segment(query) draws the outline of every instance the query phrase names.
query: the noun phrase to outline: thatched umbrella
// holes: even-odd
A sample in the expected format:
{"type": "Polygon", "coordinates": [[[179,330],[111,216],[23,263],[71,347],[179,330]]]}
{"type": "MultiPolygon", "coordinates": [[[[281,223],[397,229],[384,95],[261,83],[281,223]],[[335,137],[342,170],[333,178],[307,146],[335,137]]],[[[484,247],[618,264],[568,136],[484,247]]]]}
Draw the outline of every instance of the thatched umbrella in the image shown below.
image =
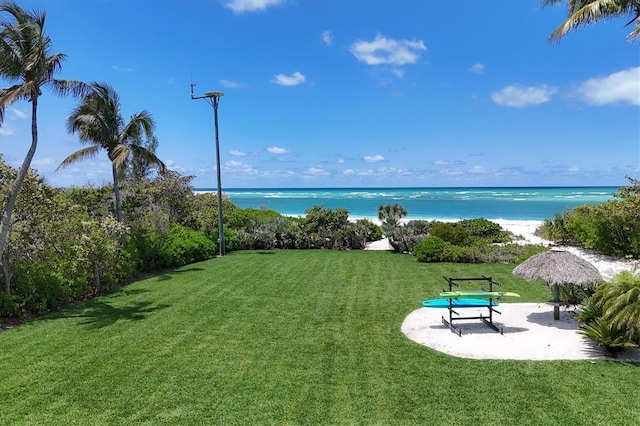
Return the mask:
{"type": "Polygon", "coordinates": [[[598,270],[589,262],[566,251],[556,250],[552,250],[536,254],[520,264],[513,270],[513,274],[524,278],[531,281],[541,277],[551,288],[553,294],[554,312],[554,319],[559,320],[559,285],[591,286],[598,285],[604,281],[598,270]]]}

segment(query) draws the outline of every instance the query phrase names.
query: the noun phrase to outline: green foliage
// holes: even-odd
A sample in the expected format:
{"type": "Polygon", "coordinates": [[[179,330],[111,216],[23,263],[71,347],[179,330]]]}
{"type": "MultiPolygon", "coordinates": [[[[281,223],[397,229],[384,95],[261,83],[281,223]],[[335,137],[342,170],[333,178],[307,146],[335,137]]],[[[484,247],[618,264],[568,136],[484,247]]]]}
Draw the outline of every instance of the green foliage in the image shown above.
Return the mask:
{"type": "Polygon", "coordinates": [[[463,226],[460,222],[435,222],[431,227],[429,235],[441,238],[443,240],[452,244],[460,246],[465,245],[466,242],[471,235],[470,231],[463,226]]]}
{"type": "Polygon", "coordinates": [[[18,306],[15,302],[13,297],[5,293],[0,292],[0,317],[16,317],[20,314],[20,310],[18,306]]]}
{"type": "Polygon", "coordinates": [[[640,258],[640,185],[639,181],[629,178],[631,185],[622,188],[614,195],[614,199],[597,205],[583,205],[567,211],[563,215],[558,214],[551,220],[546,220],[543,226],[543,236],[548,239],[565,243],[574,243],[583,247],[591,249],[601,254],[623,257],[640,258]]]}
{"type": "Polygon", "coordinates": [[[217,249],[216,244],[201,232],[193,230],[181,225],[173,224],[162,243],[160,257],[160,267],[167,268],[182,266],[187,264],[209,259],[215,256],[217,249]]]}
{"type": "Polygon", "coordinates": [[[610,328],[615,329],[625,330],[629,338],[636,342],[640,342],[640,272],[623,271],[607,282],[598,287],[592,298],[593,303],[603,310],[602,318],[609,324],[610,328]]]}
{"type": "Polygon", "coordinates": [[[629,338],[625,330],[613,327],[602,316],[596,319],[581,325],[578,332],[595,341],[599,344],[614,351],[621,348],[635,346],[635,345],[629,338]]]}
{"type": "Polygon", "coordinates": [[[383,235],[381,227],[373,222],[367,219],[358,219],[355,223],[366,229],[366,237],[367,241],[377,241],[381,239],[383,235]]]}
{"type": "Polygon", "coordinates": [[[498,224],[483,218],[477,218],[475,219],[465,219],[458,222],[462,227],[468,231],[471,237],[478,238],[483,240],[488,243],[508,243],[511,239],[508,233],[498,224]]]}
{"type": "Polygon", "coordinates": [[[451,244],[436,236],[430,236],[420,241],[414,248],[413,254],[416,259],[421,262],[438,262],[443,261],[445,250],[451,244]]]}

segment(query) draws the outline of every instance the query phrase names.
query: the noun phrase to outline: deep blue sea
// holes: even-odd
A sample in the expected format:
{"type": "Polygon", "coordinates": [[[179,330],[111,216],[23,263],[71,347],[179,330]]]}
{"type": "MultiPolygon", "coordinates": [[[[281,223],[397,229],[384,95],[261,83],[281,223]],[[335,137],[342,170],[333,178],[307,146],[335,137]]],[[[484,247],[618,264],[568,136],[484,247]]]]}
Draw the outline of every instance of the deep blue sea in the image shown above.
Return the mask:
{"type": "MultiPolygon", "coordinates": [[[[284,215],[304,216],[306,209],[316,205],[321,205],[325,208],[346,208],[352,218],[376,218],[378,206],[382,204],[400,204],[408,211],[407,219],[471,219],[475,218],[517,220],[544,220],[575,206],[586,204],[598,204],[611,199],[619,187],[521,187],[451,188],[341,188],[283,189],[224,189],[223,191],[231,201],[240,207],[266,208],[275,210],[284,215]]],[[[211,188],[198,188],[196,192],[215,191],[211,188]]]]}

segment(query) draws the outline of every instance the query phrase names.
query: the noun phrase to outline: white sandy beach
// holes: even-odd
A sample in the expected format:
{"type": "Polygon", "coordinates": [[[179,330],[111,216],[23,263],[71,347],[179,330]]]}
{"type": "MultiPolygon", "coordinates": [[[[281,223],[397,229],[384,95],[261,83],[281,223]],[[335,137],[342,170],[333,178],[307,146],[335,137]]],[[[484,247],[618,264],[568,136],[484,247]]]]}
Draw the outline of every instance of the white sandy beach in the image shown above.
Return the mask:
{"type": "MultiPolygon", "coordinates": [[[[574,318],[574,309],[561,308],[560,320],[553,320],[553,306],[545,303],[504,303],[496,308],[501,314],[494,314],[493,321],[502,330],[502,334],[493,330],[478,319],[457,321],[453,324],[463,332],[461,336],[453,332],[442,321],[442,317],[449,318],[448,309],[420,308],[413,311],[406,317],[400,329],[410,339],[422,345],[450,355],[464,358],[479,359],[551,360],[608,359],[608,354],[593,342],[578,333],[578,323],[574,318]]],[[[599,255],[576,247],[561,247],[566,250],[592,263],[606,280],[624,270],[640,270],[640,263],[636,260],[615,258],[599,255]]],[[[521,238],[523,243],[551,245],[551,243],[535,235],[536,229],[542,225],[542,221],[493,220],[504,229],[521,238]]],[[[640,362],[640,349],[630,348],[618,355],[618,360],[640,362]]],[[[476,309],[467,308],[461,316],[488,316],[488,308],[476,309]]],[[[374,250],[390,250],[389,241],[385,239],[371,244],[367,249],[374,250]]]]}

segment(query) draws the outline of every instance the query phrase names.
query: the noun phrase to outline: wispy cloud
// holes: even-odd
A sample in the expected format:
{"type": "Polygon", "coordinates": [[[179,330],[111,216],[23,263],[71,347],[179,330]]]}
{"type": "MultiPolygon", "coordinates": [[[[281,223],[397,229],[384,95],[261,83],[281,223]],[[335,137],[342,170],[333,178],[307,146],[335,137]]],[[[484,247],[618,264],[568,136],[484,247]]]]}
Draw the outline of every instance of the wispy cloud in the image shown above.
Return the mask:
{"type": "Polygon", "coordinates": [[[330,174],[330,172],[325,169],[321,166],[316,166],[318,167],[311,167],[306,170],[305,174],[307,175],[316,177],[317,176],[326,176],[330,174]]]}
{"type": "Polygon", "coordinates": [[[241,14],[247,12],[257,12],[266,10],[268,7],[273,6],[280,4],[284,4],[285,0],[229,0],[224,3],[224,6],[230,9],[235,13],[241,14]]]}
{"type": "Polygon", "coordinates": [[[333,44],[333,35],[331,31],[327,30],[326,30],[322,32],[321,37],[322,41],[328,46],[332,46],[333,44]]]}
{"type": "Polygon", "coordinates": [[[284,86],[296,86],[301,84],[306,81],[306,76],[299,72],[294,72],[291,76],[287,76],[283,74],[279,74],[275,76],[272,80],[273,83],[284,86]]]}
{"type": "Polygon", "coordinates": [[[549,102],[553,96],[558,92],[558,88],[553,86],[543,85],[533,86],[527,87],[519,85],[511,85],[493,93],[492,93],[491,97],[496,104],[503,106],[520,108],[535,105],[543,104],[549,102]]]}
{"type": "Polygon", "coordinates": [[[480,63],[476,63],[471,67],[469,68],[469,72],[480,74],[484,73],[485,67],[484,65],[480,63]]]}
{"type": "Polygon", "coordinates": [[[426,47],[422,40],[395,40],[378,34],[373,41],[358,41],[352,44],[349,49],[352,54],[360,61],[368,65],[392,65],[399,66],[416,63],[420,56],[420,51],[426,51],[426,47]]]}
{"type": "Polygon", "coordinates": [[[386,159],[381,155],[373,155],[371,156],[366,156],[362,159],[364,159],[364,161],[372,163],[373,162],[378,162],[383,161],[386,159]]]}
{"type": "Polygon", "coordinates": [[[248,156],[248,153],[241,151],[233,149],[229,150],[228,149],[228,154],[232,156],[237,156],[241,157],[244,156],[248,156]]]}
{"type": "Polygon", "coordinates": [[[285,148],[275,146],[267,148],[267,152],[277,155],[283,155],[291,153],[291,150],[285,148]]]}
{"type": "Polygon", "coordinates": [[[128,67],[121,67],[113,64],[112,69],[118,72],[123,72],[127,73],[134,72],[135,70],[134,68],[128,67]]]}
{"type": "Polygon", "coordinates": [[[249,86],[246,83],[233,81],[222,79],[224,80],[219,80],[219,82],[223,87],[228,88],[245,88],[249,86]]]}
{"type": "Polygon", "coordinates": [[[590,79],[579,84],[577,88],[572,91],[571,95],[585,102],[590,105],[603,105],[620,103],[634,105],[640,105],[640,67],[635,67],[614,73],[604,77],[590,79]]]}

